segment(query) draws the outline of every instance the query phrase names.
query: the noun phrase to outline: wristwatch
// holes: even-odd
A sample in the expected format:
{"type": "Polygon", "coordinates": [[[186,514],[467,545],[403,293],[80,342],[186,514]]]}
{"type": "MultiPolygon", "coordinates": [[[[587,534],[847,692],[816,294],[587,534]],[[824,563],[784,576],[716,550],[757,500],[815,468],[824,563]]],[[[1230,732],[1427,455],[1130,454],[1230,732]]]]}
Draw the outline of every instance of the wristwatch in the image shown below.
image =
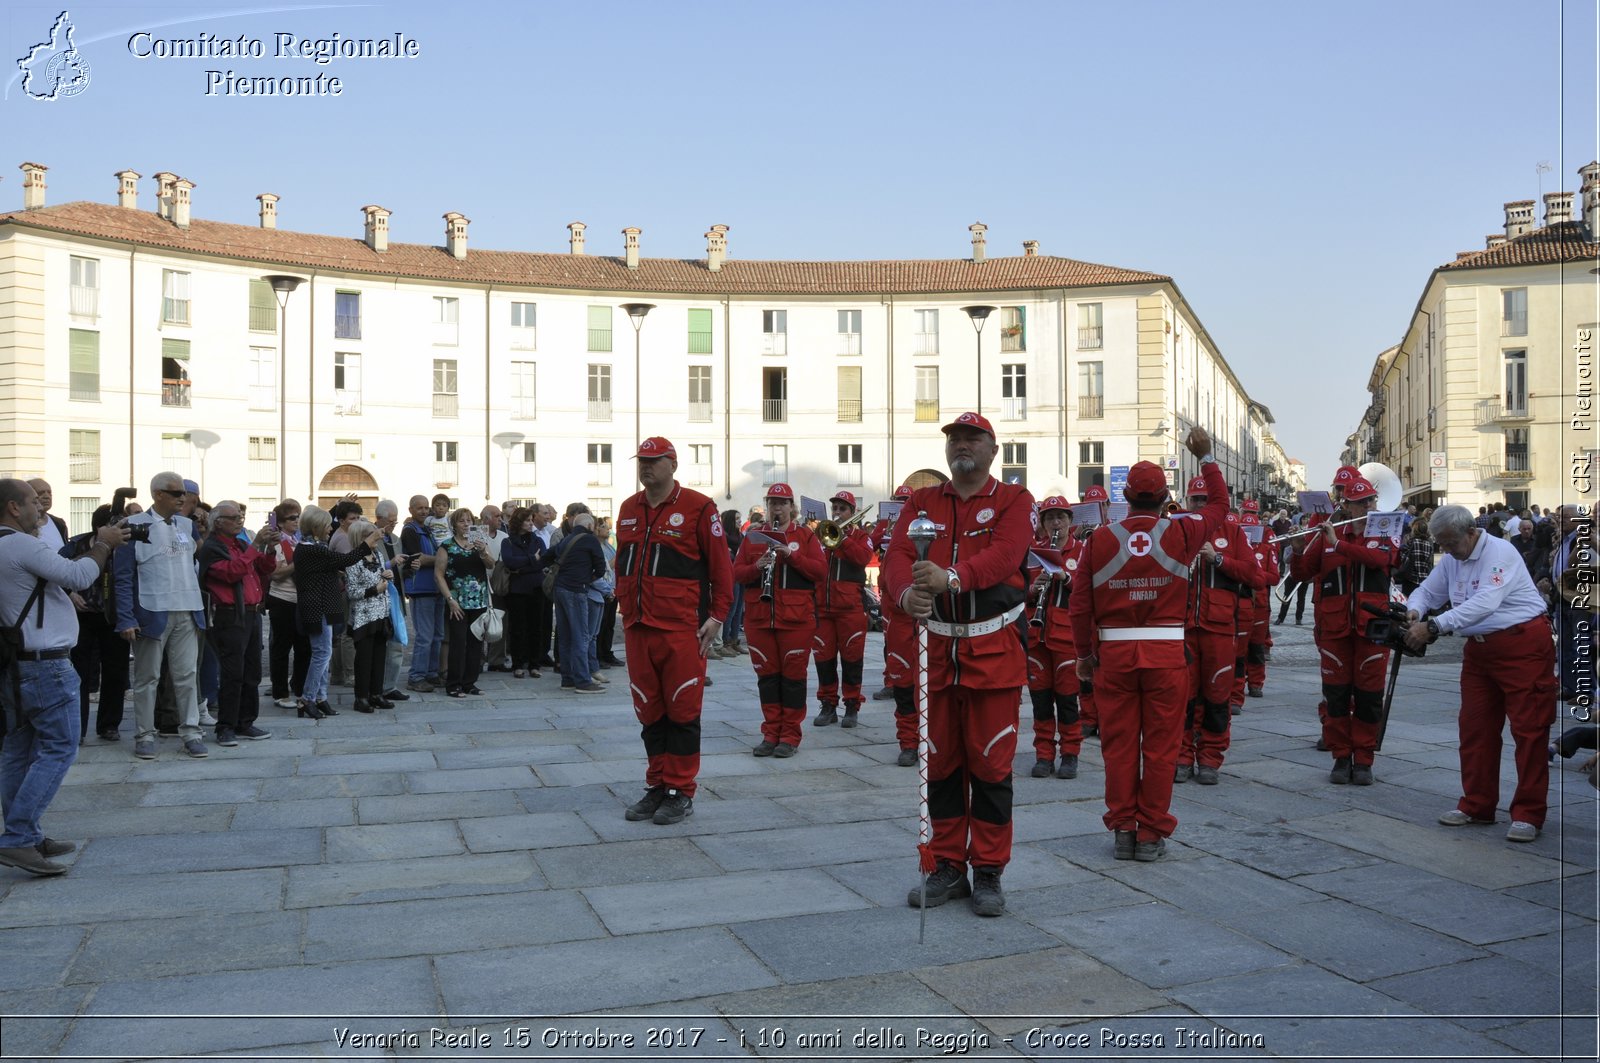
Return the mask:
{"type": "Polygon", "coordinates": [[[1442,632],[1435,620],[1430,618],[1425,622],[1431,639],[1436,639],[1440,637],[1442,632]]]}
{"type": "Polygon", "coordinates": [[[947,578],[947,589],[950,593],[957,594],[961,593],[961,582],[958,574],[955,568],[951,567],[946,570],[947,578]]]}

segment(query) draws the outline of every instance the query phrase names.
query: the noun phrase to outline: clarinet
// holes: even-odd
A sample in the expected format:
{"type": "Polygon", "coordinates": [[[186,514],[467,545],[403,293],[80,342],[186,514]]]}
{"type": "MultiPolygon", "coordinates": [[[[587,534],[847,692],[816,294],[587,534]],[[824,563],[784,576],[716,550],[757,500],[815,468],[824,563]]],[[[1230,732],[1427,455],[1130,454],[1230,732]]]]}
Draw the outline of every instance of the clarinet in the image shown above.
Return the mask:
{"type": "MultiPolygon", "coordinates": [[[[1030,626],[1042,628],[1045,622],[1044,617],[1047,601],[1053,582],[1053,578],[1046,581],[1041,588],[1035,605],[1034,614],[1029,622],[1030,626]]],[[[1050,538],[1050,546],[1053,550],[1058,548],[1059,532],[1052,532],[1050,538]]]]}
{"type": "MultiPolygon", "coordinates": [[[[774,599],[773,591],[776,563],[764,567],[762,574],[761,581],[760,601],[770,603],[774,599]]],[[[776,547],[769,546],[765,557],[776,558],[777,551],[776,547]]]]}

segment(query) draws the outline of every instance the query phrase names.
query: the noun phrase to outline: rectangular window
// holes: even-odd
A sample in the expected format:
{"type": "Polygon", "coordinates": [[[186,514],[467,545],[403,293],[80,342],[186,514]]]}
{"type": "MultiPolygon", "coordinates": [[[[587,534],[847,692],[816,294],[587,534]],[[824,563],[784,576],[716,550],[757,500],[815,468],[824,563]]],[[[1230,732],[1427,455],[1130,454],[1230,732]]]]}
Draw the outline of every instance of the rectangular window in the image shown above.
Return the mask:
{"type": "Polygon", "coordinates": [[[1099,303],[1078,304],[1078,348],[1082,350],[1103,348],[1103,325],[1102,312],[1103,304],[1099,303]]]}
{"type": "Polygon", "coordinates": [[[1026,350],[1025,307],[1019,306],[1007,306],[1001,308],[1001,352],[1020,352],[1026,350]]]}
{"type": "Polygon", "coordinates": [[[187,478],[191,477],[192,459],[192,446],[186,433],[164,433],[162,437],[162,461],[165,468],[187,478]]]}
{"type": "Polygon", "coordinates": [[[688,315],[687,354],[713,354],[713,313],[711,309],[690,308],[688,315]]]}
{"type": "Polygon", "coordinates": [[[920,366],[915,368],[916,380],[915,405],[915,420],[921,422],[933,422],[939,419],[940,400],[939,395],[939,367],[920,366]]]}
{"type": "Polygon", "coordinates": [[[248,370],[249,408],[253,410],[276,410],[276,349],[269,347],[251,347],[248,370]]]}
{"type": "Polygon", "coordinates": [[[612,415],[611,366],[602,364],[588,364],[588,421],[611,421],[612,415]]]}
{"type": "Polygon", "coordinates": [[[1505,462],[1504,469],[1506,474],[1527,474],[1531,472],[1529,449],[1529,430],[1525,428],[1511,428],[1506,431],[1505,454],[1505,462]]]}
{"type": "Polygon", "coordinates": [[[513,301],[511,305],[511,349],[516,350],[537,350],[536,304],[532,302],[523,302],[513,301]]]}
{"type": "Polygon", "coordinates": [[[528,420],[535,419],[537,415],[536,386],[536,363],[528,361],[512,361],[510,365],[511,405],[511,417],[515,419],[528,420]]]}
{"type": "Polygon", "coordinates": [[[248,441],[248,476],[250,484],[270,484],[276,482],[278,453],[277,448],[277,440],[275,436],[249,436],[248,441]]]}
{"type": "Polygon", "coordinates": [[[613,350],[612,328],[613,312],[611,307],[590,305],[587,310],[588,322],[588,339],[587,351],[592,352],[609,352],[613,350]]]}
{"type": "Polygon", "coordinates": [[[787,312],[783,310],[764,310],[763,315],[763,353],[770,355],[785,355],[787,351],[787,312]]]}
{"type": "Polygon", "coordinates": [[[1027,414],[1027,394],[1026,365],[1017,363],[1002,364],[1002,402],[1001,413],[1002,419],[1013,420],[1025,419],[1027,414]]]}
{"type": "Polygon", "coordinates": [[[787,421],[787,372],[785,368],[768,368],[763,370],[763,421],[771,423],[781,423],[787,421]]]}
{"type": "Polygon", "coordinates": [[[69,430],[69,481],[76,483],[97,483],[101,480],[100,463],[100,432],[93,430],[75,430],[69,430]]]}
{"type": "Polygon", "coordinates": [[[838,468],[837,477],[840,484],[846,486],[858,486],[862,484],[863,446],[859,444],[839,444],[837,448],[838,452],[838,468]]]}
{"type": "Polygon", "coordinates": [[[608,497],[587,497],[586,502],[592,515],[596,518],[609,518],[613,517],[612,500],[608,497]]]}
{"type": "Polygon", "coordinates": [[[433,297],[434,308],[433,345],[457,346],[459,338],[459,299],[452,297],[433,297]]]}
{"type": "Polygon", "coordinates": [[[433,359],[433,414],[437,417],[456,417],[458,413],[458,394],[457,363],[456,359],[433,359]]]}
{"type": "Polygon", "coordinates": [[[276,332],[278,305],[275,294],[270,284],[264,279],[252,278],[249,282],[248,326],[250,331],[265,332],[276,332]]]}
{"type": "Polygon", "coordinates": [[[101,500],[96,496],[72,496],[69,503],[69,515],[68,524],[69,530],[79,533],[90,530],[93,522],[93,514],[100,504],[101,500]]]}
{"type": "Polygon", "coordinates": [[[190,273],[163,269],[163,323],[185,325],[190,324],[190,273]]]}
{"type": "Polygon", "coordinates": [[[1103,418],[1103,361],[1079,362],[1078,373],[1078,417],[1086,419],[1103,418]]]}
{"type": "Polygon", "coordinates": [[[512,457],[511,480],[514,488],[530,488],[537,484],[537,442],[522,442],[512,447],[512,457]]]}
{"type": "Polygon", "coordinates": [[[588,469],[588,484],[592,486],[610,486],[612,482],[612,444],[592,443],[587,445],[588,469]]]}
{"type": "Polygon", "coordinates": [[[1504,416],[1526,416],[1528,412],[1527,367],[1527,350],[1518,349],[1504,351],[1505,374],[1504,407],[1504,416]]]}
{"type": "Polygon", "coordinates": [[[98,317],[98,305],[100,264],[98,259],[72,256],[70,268],[70,313],[74,316],[92,318],[98,317]]]}
{"type": "Polygon", "coordinates": [[[69,329],[69,399],[75,401],[99,401],[100,362],[99,335],[97,331],[69,329]]]}
{"type": "Polygon", "coordinates": [[[858,423],[862,421],[862,372],[860,366],[839,366],[837,370],[838,401],[837,418],[840,423],[858,423]]]}
{"type": "Polygon", "coordinates": [[[709,422],[712,418],[712,379],[710,366],[688,366],[688,419],[693,422],[709,422]]]}
{"type": "Polygon", "coordinates": [[[361,413],[362,395],[362,381],[361,354],[352,352],[334,352],[334,369],[335,413],[356,414],[361,413]]]}
{"type": "Polygon", "coordinates": [[[861,334],[862,312],[858,310],[838,310],[838,354],[842,356],[858,356],[861,352],[861,334]]]}
{"type": "Polygon", "coordinates": [[[344,339],[361,339],[361,310],[360,293],[348,291],[335,291],[335,338],[344,339]]]}
{"type": "Polygon", "coordinates": [[[692,485],[703,486],[712,484],[713,448],[708,444],[693,444],[688,447],[689,466],[687,482],[692,485]]]}
{"type": "Polygon", "coordinates": [[[434,441],[435,459],[434,480],[438,483],[453,486],[459,481],[458,446],[457,441],[434,441]]]}
{"type": "Polygon", "coordinates": [[[187,407],[191,405],[191,386],[187,371],[190,355],[190,341],[177,339],[162,339],[162,406],[187,407]]]}
{"type": "Polygon", "coordinates": [[[763,486],[788,481],[787,445],[766,445],[764,449],[763,464],[763,486]]]}
{"type": "Polygon", "coordinates": [[[1027,446],[1023,443],[1008,443],[1002,444],[1002,461],[1001,478],[1004,482],[1026,486],[1027,474],[1027,446]]]}
{"type": "Polygon", "coordinates": [[[1502,336],[1526,336],[1528,332],[1528,305],[1527,300],[1528,292],[1527,288],[1502,289],[1502,336]]]}
{"type": "Polygon", "coordinates": [[[1080,498],[1090,485],[1105,487],[1104,452],[1103,442],[1094,441],[1079,441],[1078,474],[1078,489],[1080,498]]]}
{"type": "Polygon", "coordinates": [[[916,324],[914,353],[918,355],[937,355],[939,351],[939,311],[935,309],[915,310],[916,324]]]}
{"type": "Polygon", "coordinates": [[[334,457],[341,461],[361,461],[361,439],[335,439],[334,444],[334,457]]]}

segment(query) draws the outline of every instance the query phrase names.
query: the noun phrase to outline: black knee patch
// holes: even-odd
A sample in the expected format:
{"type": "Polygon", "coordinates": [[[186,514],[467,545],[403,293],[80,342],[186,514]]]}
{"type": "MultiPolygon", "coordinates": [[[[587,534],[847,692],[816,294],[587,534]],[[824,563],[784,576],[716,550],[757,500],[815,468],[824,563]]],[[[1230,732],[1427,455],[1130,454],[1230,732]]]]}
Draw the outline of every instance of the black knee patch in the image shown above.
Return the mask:
{"type": "Polygon", "coordinates": [[[928,790],[928,803],[930,819],[947,819],[963,817],[966,811],[966,775],[962,769],[958,768],[943,779],[930,779],[928,790]]]}
{"type": "Polygon", "coordinates": [[[1249,664],[1266,664],[1266,645],[1263,643],[1250,643],[1247,648],[1247,655],[1246,659],[1249,664]]]}
{"type": "Polygon", "coordinates": [[[1080,713],[1078,695],[1056,693],[1054,698],[1058,721],[1064,725],[1071,725],[1079,720],[1080,713]]]}
{"type": "Polygon", "coordinates": [[[1010,824],[1012,817],[1013,788],[1009,774],[1001,781],[989,782],[973,778],[971,784],[972,793],[971,815],[974,820],[1000,825],[1010,824]]]}
{"type": "Polygon", "coordinates": [[[1235,658],[1234,669],[1234,673],[1235,677],[1242,677],[1246,675],[1246,661],[1245,657],[1241,656],[1235,658]]]}
{"type": "Polygon", "coordinates": [[[1323,684],[1323,694],[1328,716],[1333,717],[1343,717],[1350,715],[1350,700],[1353,688],[1348,685],[1335,685],[1323,684]]]}
{"type": "Polygon", "coordinates": [[[663,752],[680,756],[697,755],[701,748],[701,724],[698,718],[687,722],[677,723],[664,719],[666,726],[663,752]]]}
{"type": "Polygon", "coordinates": [[[758,676],[757,682],[759,699],[762,705],[776,704],[780,702],[782,686],[782,676],[775,674],[758,676]]]}
{"type": "Polygon", "coordinates": [[[817,658],[816,663],[816,669],[819,685],[837,685],[839,676],[836,660],[817,658]]]}
{"type": "Polygon", "coordinates": [[[784,709],[806,711],[806,695],[807,685],[805,679],[793,679],[780,676],[779,702],[784,709]]]}
{"type": "Polygon", "coordinates": [[[842,665],[842,676],[844,684],[848,686],[859,686],[862,680],[863,672],[863,663],[861,659],[852,660],[846,659],[842,665]]]}
{"type": "Polygon", "coordinates": [[[1033,719],[1037,722],[1054,721],[1054,706],[1052,693],[1048,691],[1029,691],[1033,713],[1033,719]]]}
{"type": "Polygon", "coordinates": [[[1353,696],[1354,706],[1353,712],[1356,718],[1368,724],[1376,724],[1381,716],[1383,697],[1382,691],[1371,691],[1356,689],[1353,696]]]}
{"type": "Polygon", "coordinates": [[[1209,733],[1216,734],[1226,733],[1230,724],[1231,714],[1230,705],[1226,702],[1214,703],[1205,701],[1201,715],[1200,725],[1202,729],[1209,733]]]}
{"type": "Polygon", "coordinates": [[[908,687],[893,687],[895,706],[895,716],[908,716],[916,714],[914,688],[908,687]]]}
{"type": "Polygon", "coordinates": [[[641,735],[647,756],[655,756],[667,752],[667,729],[668,721],[664,715],[653,722],[641,728],[641,735]]]}

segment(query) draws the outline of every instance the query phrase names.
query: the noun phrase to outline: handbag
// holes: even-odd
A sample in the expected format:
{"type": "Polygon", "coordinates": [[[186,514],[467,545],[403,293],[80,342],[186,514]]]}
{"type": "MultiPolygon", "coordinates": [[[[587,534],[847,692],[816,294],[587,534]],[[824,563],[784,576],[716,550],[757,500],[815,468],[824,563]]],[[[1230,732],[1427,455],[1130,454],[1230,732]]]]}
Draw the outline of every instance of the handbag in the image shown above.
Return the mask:
{"type": "Polygon", "coordinates": [[[389,603],[389,620],[392,630],[391,639],[403,647],[408,644],[408,635],[402,598],[397,586],[391,582],[388,587],[389,603]]]}
{"type": "Polygon", "coordinates": [[[503,627],[504,611],[491,607],[485,610],[471,625],[470,630],[474,637],[491,642],[499,641],[503,636],[503,627]]]}
{"type": "Polygon", "coordinates": [[[542,578],[541,589],[546,598],[553,598],[555,588],[562,563],[571,547],[571,542],[575,541],[575,537],[568,540],[557,550],[555,558],[547,564],[542,578]]]}
{"type": "Polygon", "coordinates": [[[511,573],[503,561],[496,560],[489,576],[489,586],[492,596],[504,596],[510,592],[511,573]]]}

